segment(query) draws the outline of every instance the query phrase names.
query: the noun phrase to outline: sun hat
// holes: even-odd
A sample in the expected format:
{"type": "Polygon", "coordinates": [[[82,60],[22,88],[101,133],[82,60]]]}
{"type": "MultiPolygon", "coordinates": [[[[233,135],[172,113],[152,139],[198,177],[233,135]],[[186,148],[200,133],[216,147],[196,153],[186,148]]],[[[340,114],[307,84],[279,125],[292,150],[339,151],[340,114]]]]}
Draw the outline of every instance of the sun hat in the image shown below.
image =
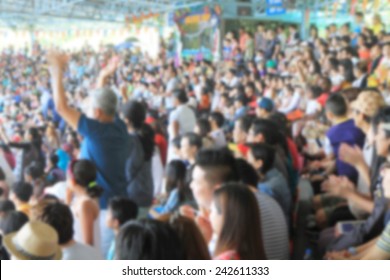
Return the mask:
{"type": "Polygon", "coordinates": [[[19,231],[3,236],[3,243],[9,253],[18,259],[23,260],[58,260],[62,258],[62,254],[61,249],[58,243],[58,235],[54,228],[45,223],[38,221],[27,222],[19,231]]]}
{"type": "Polygon", "coordinates": [[[369,117],[373,117],[378,111],[378,110],[386,105],[385,101],[383,97],[379,92],[372,90],[364,90],[364,91],[360,93],[358,97],[355,101],[351,103],[351,107],[356,110],[369,117]]]}

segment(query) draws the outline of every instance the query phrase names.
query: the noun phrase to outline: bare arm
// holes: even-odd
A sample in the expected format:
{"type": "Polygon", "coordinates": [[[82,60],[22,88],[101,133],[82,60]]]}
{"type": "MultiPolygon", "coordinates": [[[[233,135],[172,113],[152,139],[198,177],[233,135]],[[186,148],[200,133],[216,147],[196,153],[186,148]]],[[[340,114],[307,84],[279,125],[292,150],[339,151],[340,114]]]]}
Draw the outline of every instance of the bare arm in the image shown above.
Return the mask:
{"type": "Polygon", "coordinates": [[[373,200],[369,197],[359,193],[354,190],[348,190],[346,193],[345,198],[347,199],[354,204],[359,208],[371,214],[374,208],[374,204],[373,200]]]}
{"type": "Polygon", "coordinates": [[[93,210],[94,206],[93,202],[94,201],[88,200],[82,202],[82,204],[80,208],[80,222],[82,233],[84,243],[90,245],[90,246],[94,246],[94,221],[96,217],[96,216],[93,210]]]}
{"type": "Polygon", "coordinates": [[[53,96],[55,107],[60,116],[76,131],[81,114],[77,110],[69,106],[67,100],[63,84],[63,73],[64,69],[67,65],[67,59],[65,55],[60,53],[52,52],[48,54],[49,67],[50,71],[52,84],[53,96]]]}

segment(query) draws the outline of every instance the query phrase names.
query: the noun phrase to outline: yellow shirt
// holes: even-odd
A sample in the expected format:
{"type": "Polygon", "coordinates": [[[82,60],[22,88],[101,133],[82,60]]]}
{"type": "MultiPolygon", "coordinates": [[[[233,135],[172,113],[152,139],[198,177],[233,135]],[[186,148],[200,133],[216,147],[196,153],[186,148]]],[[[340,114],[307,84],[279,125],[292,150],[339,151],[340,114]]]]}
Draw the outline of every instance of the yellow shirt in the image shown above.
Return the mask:
{"type": "Polygon", "coordinates": [[[30,205],[27,203],[23,204],[21,204],[17,209],[17,211],[21,212],[25,214],[29,217],[30,217],[30,205]]]}

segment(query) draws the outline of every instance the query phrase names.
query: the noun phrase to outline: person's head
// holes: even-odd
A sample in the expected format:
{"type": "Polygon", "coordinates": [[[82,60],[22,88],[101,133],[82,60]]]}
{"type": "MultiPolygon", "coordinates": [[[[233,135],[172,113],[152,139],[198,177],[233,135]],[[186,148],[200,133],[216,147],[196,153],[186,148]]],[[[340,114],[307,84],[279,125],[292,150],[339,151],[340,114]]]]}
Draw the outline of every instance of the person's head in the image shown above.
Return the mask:
{"type": "Polygon", "coordinates": [[[250,129],[249,132],[247,142],[250,143],[266,143],[272,145],[277,145],[280,141],[279,133],[279,129],[276,124],[272,121],[268,119],[256,119],[252,124],[250,129]]]}
{"type": "Polygon", "coordinates": [[[16,211],[10,211],[6,213],[0,218],[0,230],[2,235],[6,235],[10,233],[18,231],[24,224],[28,222],[29,219],[26,214],[16,211]]]}
{"type": "Polygon", "coordinates": [[[176,215],[171,216],[169,223],[170,225],[177,234],[180,240],[183,247],[184,253],[184,259],[189,260],[210,260],[210,254],[206,243],[202,234],[199,229],[197,225],[193,220],[186,217],[175,214],[176,215]]]}
{"type": "Polygon", "coordinates": [[[366,61],[360,61],[355,65],[353,69],[354,73],[354,76],[359,77],[367,73],[368,71],[368,66],[366,61]]]}
{"type": "Polygon", "coordinates": [[[274,109],[274,104],[271,98],[264,97],[258,102],[257,106],[258,105],[256,109],[256,116],[259,118],[268,118],[271,113],[274,109]]]}
{"type": "Polygon", "coordinates": [[[251,165],[258,171],[263,175],[264,175],[273,168],[275,159],[275,156],[276,152],[274,148],[266,144],[254,144],[253,146],[252,144],[248,155],[248,159],[251,165]]]}
{"type": "Polygon", "coordinates": [[[97,185],[97,172],[96,167],[91,161],[87,160],[75,160],[69,165],[68,174],[68,181],[69,187],[73,190],[77,192],[85,192],[92,198],[96,198],[100,197],[103,191],[101,187],[97,185]]]}
{"type": "Polygon", "coordinates": [[[306,95],[307,99],[311,100],[314,99],[318,98],[321,94],[322,93],[322,89],[320,87],[316,86],[311,86],[309,87],[308,87],[306,91],[306,95]]]}
{"type": "Polygon", "coordinates": [[[180,89],[178,89],[174,91],[173,94],[175,106],[177,106],[185,104],[188,102],[188,98],[187,94],[184,90],[180,89]]]}
{"type": "Polygon", "coordinates": [[[388,154],[390,149],[390,107],[385,107],[381,109],[380,109],[378,113],[374,116],[372,123],[373,127],[374,127],[375,139],[375,143],[376,151],[377,155],[383,157],[387,157],[388,154]]]}
{"type": "Polygon", "coordinates": [[[2,217],[9,212],[16,210],[15,205],[11,200],[0,200],[0,218],[2,217]]]}
{"type": "Polygon", "coordinates": [[[92,98],[93,118],[101,122],[109,122],[114,120],[115,115],[117,111],[117,105],[118,101],[116,95],[110,88],[106,87],[101,89],[96,90],[92,95],[91,94],[92,98]]]}
{"type": "Polygon", "coordinates": [[[360,93],[358,97],[351,105],[353,113],[353,117],[355,125],[367,133],[368,129],[373,118],[381,108],[385,107],[386,103],[382,95],[378,91],[371,89],[367,89],[360,93]]]}
{"type": "Polygon", "coordinates": [[[33,187],[31,184],[24,182],[17,182],[12,185],[11,190],[10,198],[15,204],[24,203],[28,203],[33,193],[33,187]]]}
{"type": "Polygon", "coordinates": [[[59,239],[56,230],[48,224],[38,221],[31,221],[24,224],[19,231],[8,234],[4,236],[3,241],[5,247],[10,254],[12,259],[23,260],[57,260],[61,259],[62,255],[61,249],[59,245],[59,239]]]}
{"type": "Polygon", "coordinates": [[[218,112],[212,112],[209,117],[209,120],[212,130],[214,130],[222,128],[225,122],[225,119],[222,113],[218,112]]]}
{"type": "Polygon", "coordinates": [[[238,109],[243,107],[246,106],[248,101],[246,95],[243,93],[239,93],[234,100],[234,105],[235,109],[238,109]]]}
{"type": "Polygon", "coordinates": [[[124,197],[115,197],[109,200],[106,222],[107,227],[113,229],[114,231],[118,231],[120,227],[129,221],[137,218],[138,214],[138,207],[136,203],[129,199],[124,197]]]}
{"type": "Polygon", "coordinates": [[[140,130],[145,121],[146,117],[146,110],[145,106],[141,102],[133,100],[131,100],[124,105],[122,109],[122,113],[126,123],[129,129],[133,131],[137,131],[140,130]]]}
{"type": "Polygon", "coordinates": [[[239,144],[245,144],[248,136],[249,130],[251,126],[252,122],[252,118],[249,116],[243,116],[234,123],[233,137],[234,143],[239,144]]]}
{"type": "Polygon", "coordinates": [[[180,147],[181,151],[180,153],[183,160],[186,160],[192,162],[195,160],[196,155],[198,152],[202,147],[202,139],[199,135],[192,132],[188,132],[190,133],[187,133],[181,137],[181,143],[180,147]]]}
{"type": "Polygon", "coordinates": [[[384,196],[385,197],[388,199],[390,199],[390,162],[387,160],[381,167],[381,175],[383,178],[382,184],[383,188],[384,196]]]}
{"type": "Polygon", "coordinates": [[[32,211],[34,214],[34,219],[45,223],[53,227],[56,231],[58,235],[60,245],[65,245],[73,240],[74,231],[73,226],[74,221],[72,212],[68,206],[62,203],[48,200],[43,200],[33,207],[32,211]]]}
{"type": "Polygon", "coordinates": [[[196,159],[196,164],[192,174],[191,188],[195,199],[199,207],[207,209],[210,209],[213,194],[216,189],[219,188],[222,183],[233,181],[238,181],[239,179],[234,157],[228,149],[206,149],[199,152],[196,159]]]}
{"type": "Polygon", "coordinates": [[[328,99],[325,106],[326,111],[326,115],[328,119],[329,120],[333,123],[338,120],[346,117],[348,113],[348,105],[346,100],[342,95],[337,93],[338,94],[332,94],[328,99]]]}
{"type": "Polygon", "coordinates": [[[255,260],[266,259],[262,237],[259,207],[257,200],[253,192],[245,185],[237,183],[230,183],[223,186],[219,189],[215,191],[210,215],[210,219],[213,231],[218,237],[215,253],[216,256],[229,250],[235,250],[239,255],[241,260],[255,260]]]}
{"type": "Polygon", "coordinates": [[[236,166],[238,174],[239,174],[240,182],[246,185],[256,188],[259,178],[257,171],[254,168],[249,162],[244,159],[240,158],[236,160],[236,166]]]}
{"type": "Polygon", "coordinates": [[[356,12],[355,15],[355,22],[358,23],[362,23],[364,20],[364,16],[362,12],[356,12]]]}
{"type": "Polygon", "coordinates": [[[167,166],[166,173],[166,192],[169,193],[174,189],[178,187],[179,191],[185,188],[186,186],[186,167],[184,163],[180,160],[171,160],[167,166]]]}
{"type": "Polygon", "coordinates": [[[135,220],[126,223],[122,226],[116,239],[116,259],[121,260],[179,260],[183,259],[184,255],[183,249],[179,238],[177,234],[168,224],[154,220],[135,220]]]}
{"type": "Polygon", "coordinates": [[[201,118],[197,120],[194,130],[194,134],[195,133],[201,137],[203,138],[208,137],[211,131],[211,125],[208,119],[202,118],[201,118]]]}

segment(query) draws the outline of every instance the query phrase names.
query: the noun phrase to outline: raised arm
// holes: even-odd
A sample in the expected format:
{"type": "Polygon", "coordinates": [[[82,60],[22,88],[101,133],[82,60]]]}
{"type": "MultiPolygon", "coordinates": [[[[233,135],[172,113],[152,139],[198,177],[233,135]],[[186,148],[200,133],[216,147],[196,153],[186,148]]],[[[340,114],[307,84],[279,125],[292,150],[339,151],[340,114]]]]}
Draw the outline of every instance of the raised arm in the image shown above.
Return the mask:
{"type": "Polygon", "coordinates": [[[63,76],[64,70],[67,66],[68,62],[66,55],[58,52],[50,52],[47,57],[51,77],[53,96],[55,107],[59,115],[75,130],[77,130],[78,123],[81,115],[81,113],[75,109],[69,106],[68,103],[63,84],[63,76]]]}

